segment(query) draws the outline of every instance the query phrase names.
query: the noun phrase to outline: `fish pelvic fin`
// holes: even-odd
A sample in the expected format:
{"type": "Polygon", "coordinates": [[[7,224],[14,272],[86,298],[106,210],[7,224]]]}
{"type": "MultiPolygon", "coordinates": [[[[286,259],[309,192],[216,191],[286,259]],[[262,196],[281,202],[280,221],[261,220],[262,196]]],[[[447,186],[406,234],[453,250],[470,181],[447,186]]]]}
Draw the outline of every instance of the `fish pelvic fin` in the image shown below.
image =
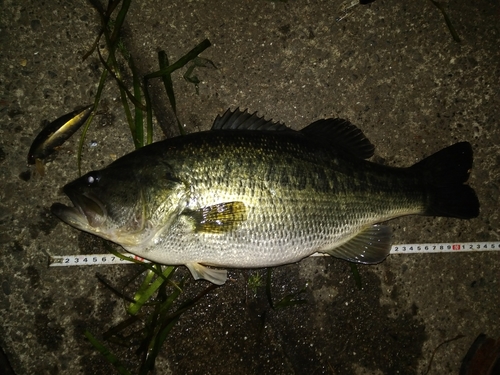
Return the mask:
{"type": "Polygon", "coordinates": [[[322,251],[334,257],[361,264],[374,264],[382,262],[389,254],[391,249],[391,242],[392,232],[389,226],[375,224],[363,230],[345,243],[333,249],[322,251]]]}
{"type": "Polygon", "coordinates": [[[451,217],[463,219],[469,219],[477,217],[479,213],[480,204],[477,196],[474,190],[469,186],[465,184],[469,177],[473,162],[473,152],[470,143],[466,142],[460,142],[446,148],[426,158],[409,168],[410,171],[422,179],[428,191],[427,205],[423,215],[451,217]]]}
{"type": "Polygon", "coordinates": [[[223,233],[234,230],[243,222],[247,220],[247,212],[245,204],[242,202],[237,201],[233,202],[225,202],[209,206],[196,210],[185,210],[182,214],[189,216],[194,222],[195,230],[198,232],[213,233],[223,233]]]}
{"type": "Polygon", "coordinates": [[[189,270],[195,280],[203,279],[211,282],[217,285],[222,285],[226,282],[227,278],[227,270],[209,268],[199,263],[194,263],[190,263],[184,264],[189,270]]]}

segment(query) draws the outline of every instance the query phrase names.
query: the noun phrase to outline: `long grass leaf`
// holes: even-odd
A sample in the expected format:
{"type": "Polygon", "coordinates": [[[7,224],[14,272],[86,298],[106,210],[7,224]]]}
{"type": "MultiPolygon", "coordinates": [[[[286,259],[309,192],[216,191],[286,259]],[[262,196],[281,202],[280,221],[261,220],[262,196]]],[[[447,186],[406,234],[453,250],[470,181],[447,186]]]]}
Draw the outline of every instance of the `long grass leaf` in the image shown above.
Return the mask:
{"type": "Polygon", "coordinates": [[[269,304],[272,309],[274,309],[274,304],[272,299],[271,288],[271,281],[272,269],[270,268],[267,269],[266,284],[266,296],[269,304]]]}
{"type": "MultiPolygon", "coordinates": [[[[153,370],[156,358],[164,342],[167,338],[170,332],[180,318],[181,314],[191,308],[203,297],[219,286],[211,284],[194,298],[184,302],[176,312],[168,316],[165,315],[171,307],[174,301],[180,293],[180,291],[176,293],[172,293],[164,303],[160,307],[160,319],[162,323],[159,330],[151,344],[146,360],[141,367],[140,374],[147,374],[147,372],[153,370]]],[[[183,283],[181,283],[182,287],[183,283]]]]}
{"type": "Polygon", "coordinates": [[[126,375],[132,375],[124,366],[114,354],[113,354],[99,341],[86,329],[85,336],[90,342],[106,359],[109,363],[113,365],[119,374],[126,375]]]}
{"type": "MultiPolygon", "coordinates": [[[[171,75],[172,74],[165,74],[160,78],[162,78],[166,91],[168,97],[173,111],[176,115],[176,102],[171,75]]],[[[163,50],[158,52],[158,57],[160,70],[168,67],[169,63],[167,54],[163,50]]]]}
{"type": "Polygon", "coordinates": [[[165,68],[159,70],[159,71],[151,73],[145,76],[148,79],[164,76],[162,75],[166,74],[170,74],[176,70],[181,68],[185,66],[188,62],[192,60],[196,57],[206,49],[211,46],[210,40],[205,39],[185,55],[179,59],[174,63],[165,68]]]}
{"type": "MultiPolygon", "coordinates": [[[[144,146],[144,131],[143,126],[144,120],[143,115],[143,111],[140,107],[136,105],[135,108],[135,127],[134,142],[137,148],[144,146]]],[[[134,94],[135,99],[139,102],[141,102],[142,91],[140,81],[139,74],[133,62],[133,60],[130,56],[129,60],[129,64],[132,71],[133,78],[134,94]]]]}
{"type": "Polygon", "coordinates": [[[141,375],[146,375],[154,369],[156,359],[163,343],[168,336],[168,335],[179,319],[181,317],[176,317],[168,322],[168,323],[155,337],[152,343],[152,348],[148,352],[146,356],[145,360],[141,366],[139,373],[141,375]]]}
{"type": "Polygon", "coordinates": [[[96,10],[99,15],[101,19],[101,30],[96,37],[91,47],[88,52],[83,55],[82,61],[85,61],[96,49],[98,45],[100,39],[105,30],[108,26],[109,20],[112,13],[116,7],[122,0],[108,1],[108,6],[105,11],[101,3],[97,0],[88,0],[92,7],[96,10]]]}
{"type": "MultiPolygon", "coordinates": [[[[102,64],[115,80],[123,96],[129,99],[134,105],[138,106],[144,110],[146,109],[141,102],[137,100],[122,81],[118,63],[115,56],[115,51],[110,50],[109,53],[108,62],[105,61],[100,52],[100,50],[98,47],[98,55],[102,64]],[[110,64],[107,63],[110,62],[110,64]]],[[[127,106],[128,109],[128,103],[127,106]]]]}
{"type": "Polygon", "coordinates": [[[458,34],[452,24],[450,19],[441,4],[433,0],[430,0],[441,12],[443,16],[453,38],[456,42],[460,43],[461,41],[458,35],[458,34]]]}
{"type": "MultiPolygon", "coordinates": [[[[105,68],[101,74],[97,91],[94,102],[94,111],[84,125],[78,148],[77,157],[78,174],[81,176],[81,166],[83,146],[85,141],[87,132],[97,110],[105,84],[109,69],[105,68]]],[[[95,1],[91,1],[91,5],[97,10],[101,18],[102,29],[98,37],[104,33],[109,46],[109,23],[111,14],[121,0],[108,1],[108,7],[105,13],[99,2],[95,1]]],[[[120,28],[130,4],[128,0],[128,6],[122,9],[124,12],[121,19],[121,23],[118,24],[120,28]]],[[[106,68],[108,64],[114,58],[111,56],[114,49],[110,48],[110,56],[108,56],[108,63],[103,62],[106,68]]],[[[96,48],[98,44],[98,39],[96,39],[95,46],[96,48]]],[[[101,55],[99,51],[99,56],[102,62],[103,60],[101,55]]],[[[88,53],[83,57],[85,58],[90,54],[88,53]]],[[[93,46],[89,52],[91,52],[94,48],[93,46]]]]}
{"type": "Polygon", "coordinates": [[[267,271],[266,288],[266,294],[270,307],[275,310],[295,305],[302,304],[306,304],[307,302],[306,300],[298,299],[294,299],[306,290],[307,285],[296,293],[290,294],[282,298],[279,302],[275,303],[273,301],[271,291],[271,277],[272,269],[268,267],[267,271]]]}
{"type": "Polygon", "coordinates": [[[354,263],[349,263],[354,280],[357,287],[360,291],[362,288],[362,283],[361,278],[357,265],[354,263]]]}
{"type": "Polygon", "coordinates": [[[87,132],[94,117],[98,107],[104,87],[108,72],[107,70],[103,70],[99,83],[96,95],[94,101],[94,110],[87,120],[85,124],[82,129],[82,133],[80,137],[77,154],[77,161],[78,173],[81,177],[81,165],[82,157],[83,145],[85,141],[87,132]]]}
{"type": "Polygon", "coordinates": [[[156,274],[156,273],[150,270],[148,270],[141,285],[137,291],[136,292],[134,297],[131,302],[132,304],[136,303],[140,296],[144,294],[147,289],[148,289],[156,274]]]}
{"type": "Polygon", "coordinates": [[[164,278],[159,277],[149,285],[149,287],[140,293],[138,292],[134,298],[136,302],[131,304],[127,310],[129,314],[133,315],[137,314],[142,307],[168,278],[176,268],[173,266],[168,266],[163,273],[164,278]]]}
{"type": "Polygon", "coordinates": [[[146,110],[146,130],[147,128],[146,143],[147,145],[152,143],[153,139],[153,133],[152,112],[152,108],[151,101],[148,89],[148,85],[149,85],[147,78],[143,78],[144,84],[144,95],[146,110]]]}
{"type": "Polygon", "coordinates": [[[131,3],[131,0],[123,0],[121,9],[120,10],[115,21],[115,26],[113,30],[113,32],[109,38],[112,45],[116,44],[118,41],[121,28],[125,20],[126,16],[127,13],[131,3]]]}
{"type": "Polygon", "coordinates": [[[103,332],[103,337],[106,341],[107,340],[113,336],[117,335],[117,334],[130,326],[140,320],[139,316],[135,315],[129,317],[118,324],[110,328],[104,333],[103,332]]]}
{"type": "MultiPolygon", "coordinates": [[[[161,77],[167,94],[181,135],[185,135],[185,132],[179,120],[177,115],[175,94],[174,94],[172,78],[170,73],[162,75],[161,77]]],[[[169,65],[168,58],[165,51],[159,51],[158,55],[160,70],[168,67],[169,65]]]]}
{"type": "Polygon", "coordinates": [[[196,94],[199,94],[199,85],[200,81],[198,77],[195,75],[193,75],[194,69],[197,67],[208,67],[208,65],[210,65],[215,68],[217,67],[215,65],[211,60],[203,58],[197,57],[196,58],[192,60],[191,64],[186,71],[183,76],[184,80],[188,82],[193,84],[195,87],[196,94]]]}
{"type": "Polygon", "coordinates": [[[164,277],[163,276],[162,272],[160,272],[154,267],[156,263],[145,263],[140,261],[126,256],[119,252],[114,250],[107,242],[104,242],[104,246],[110,253],[119,258],[126,261],[135,263],[146,269],[150,270],[157,274],[157,276],[162,277],[164,277]]]}
{"type": "Polygon", "coordinates": [[[130,302],[132,303],[136,302],[131,298],[125,295],[112,286],[108,281],[104,279],[105,278],[98,274],[96,274],[96,276],[99,282],[101,283],[107,288],[114,294],[120,298],[130,302]]]}

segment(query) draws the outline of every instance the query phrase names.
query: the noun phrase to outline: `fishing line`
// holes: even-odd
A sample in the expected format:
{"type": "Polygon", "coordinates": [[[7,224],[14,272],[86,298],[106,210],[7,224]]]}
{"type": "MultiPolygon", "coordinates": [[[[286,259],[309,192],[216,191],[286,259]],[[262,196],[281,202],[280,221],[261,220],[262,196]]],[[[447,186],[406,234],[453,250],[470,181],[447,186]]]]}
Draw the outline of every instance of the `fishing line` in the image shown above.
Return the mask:
{"type": "MultiPolygon", "coordinates": [[[[456,243],[436,243],[414,244],[404,244],[392,245],[390,255],[401,254],[441,253],[485,252],[484,251],[500,251],[500,242],[458,242],[456,243]]],[[[98,265],[133,264],[133,260],[146,263],[150,263],[150,261],[135,255],[128,253],[123,253],[122,255],[132,260],[126,260],[122,259],[110,253],[108,254],[69,255],[61,256],[49,256],[48,264],[50,267],[61,266],[75,266],[98,265]]],[[[321,253],[316,253],[310,256],[328,256],[327,254],[321,253]]]]}

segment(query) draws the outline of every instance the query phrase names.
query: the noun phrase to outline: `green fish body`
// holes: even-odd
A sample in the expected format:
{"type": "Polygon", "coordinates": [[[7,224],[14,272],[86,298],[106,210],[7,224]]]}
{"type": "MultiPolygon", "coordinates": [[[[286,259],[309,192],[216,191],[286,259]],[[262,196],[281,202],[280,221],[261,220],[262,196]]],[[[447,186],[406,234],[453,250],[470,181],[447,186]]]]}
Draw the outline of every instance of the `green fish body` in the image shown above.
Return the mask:
{"type": "Polygon", "coordinates": [[[350,261],[369,264],[380,262],[388,255],[391,245],[391,232],[388,226],[377,224],[399,216],[413,214],[454,217],[468,219],[479,214],[479,202],[473,189],[466,184],[472,164],[472,149],[468,142],[457,143],[408,168],[392,168],[367,161],[375,149],[358,128],[343,119],[320,120],[299,131],[294,131],[279,123],[274,123],[236,109],[215,120],[212,130],[164,140],[142,148],[120,158],[102,170],[90,172],[65,186],[64,190],[75,206],[70,207],[57,203],[52,206],[53,213],[72,226],[118,243],[130,252],[155,262],[172,265],[186,265],[196,279],[203,278],[218,284],[225,283],[227,272],[218,268],[254,268],[275,266],[296,262],[319,251],[350,261]]]}

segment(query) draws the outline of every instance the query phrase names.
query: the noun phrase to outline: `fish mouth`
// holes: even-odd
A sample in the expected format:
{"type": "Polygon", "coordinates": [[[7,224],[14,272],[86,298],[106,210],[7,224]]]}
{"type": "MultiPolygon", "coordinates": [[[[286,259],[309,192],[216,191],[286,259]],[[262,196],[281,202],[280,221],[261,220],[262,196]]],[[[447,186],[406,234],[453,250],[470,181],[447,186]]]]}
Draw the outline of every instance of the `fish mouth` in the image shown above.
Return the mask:
{"type": "Polygon", "coordinates": [[[84,193],[76,193],[64,187],[65,194],[69,197],[72,202],[74,207],[69,206],[59,203],[54,203],[51,207],[51,212],[63,221],[70,225],[82,230],[94,232],[103,224],[106,219],[106,211],[102,203],[95,197],[90,194],[84,193]]]}

